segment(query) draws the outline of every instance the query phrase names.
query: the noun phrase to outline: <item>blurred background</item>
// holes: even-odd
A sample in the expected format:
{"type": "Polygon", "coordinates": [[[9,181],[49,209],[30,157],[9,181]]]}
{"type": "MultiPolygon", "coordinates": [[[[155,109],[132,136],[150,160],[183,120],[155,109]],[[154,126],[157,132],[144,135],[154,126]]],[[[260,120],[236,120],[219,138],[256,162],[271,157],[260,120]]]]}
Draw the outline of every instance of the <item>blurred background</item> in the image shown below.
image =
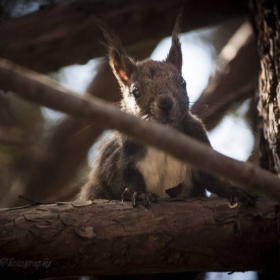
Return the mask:
{"type": "MultiPolygon", "coordinates": [[[[0,56],[33,70],[49,76],[73,91],[82,94],[86,92],[114,103],[118,106],[120,91],[104,56],[104,51],[99,45],[100,35],[93,18],[93,14],[97,14],[111,25],[120,37],[130,55],[139,59],[149,57],[155,60],[165,60],[171,44],[171,33],[181,1],[136,1],[132,4],[128,1],[65,1],[1,0],[0,13],[0,56]]],[[[255,94],[257,82],[257,59],[254,34],[248,15],[247,6],[241,1],[218,1],[214,4],[206,0],[203,6],[199,1],[189,1],[186,5],[181,38],[183,54],[183,76],[186,80],[192,113],[200,117],[206,126],[210,140],[214,149],[233,158],[258,164],[258,143],[259,143],[255,94]]],[[[23,199],[19,199],[18,194],[35,201],[48,202],[73,200],[86,180],[88,174],[94,163],[94,158],[98,150],[98,141],[110,133],[93,124],[80,121],[55,111],[32,104],[0,89],[0,207],[11,207],[29,203],[23,199]]],[[[249,280],[258,279],[257,273],[252,272],[229,274],[225,273],[208,273],[205,279],[242,279],[249,280]]]]}

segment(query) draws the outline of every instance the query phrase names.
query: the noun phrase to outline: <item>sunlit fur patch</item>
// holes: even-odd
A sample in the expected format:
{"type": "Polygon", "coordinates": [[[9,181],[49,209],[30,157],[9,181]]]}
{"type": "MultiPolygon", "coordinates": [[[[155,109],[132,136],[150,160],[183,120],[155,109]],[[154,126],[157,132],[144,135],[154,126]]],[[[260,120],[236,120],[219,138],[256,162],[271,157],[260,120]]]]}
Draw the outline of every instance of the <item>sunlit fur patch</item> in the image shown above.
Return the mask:
{"type": "Polygon", "coordinates": [[[125,96],[123,101],[122,104],[122,109],[126,111],[126,112],[134,115],[137,116],[140,114],[140,109],[137,103],[133,97],[126,95],[128,96],[125,96]]]}
{"type": "Polygon", "coordinates": [[[123,80],[128,81],[128,78],[126,72],[124,70],[120,69],[118,72],[118,74],[123,80]]]}

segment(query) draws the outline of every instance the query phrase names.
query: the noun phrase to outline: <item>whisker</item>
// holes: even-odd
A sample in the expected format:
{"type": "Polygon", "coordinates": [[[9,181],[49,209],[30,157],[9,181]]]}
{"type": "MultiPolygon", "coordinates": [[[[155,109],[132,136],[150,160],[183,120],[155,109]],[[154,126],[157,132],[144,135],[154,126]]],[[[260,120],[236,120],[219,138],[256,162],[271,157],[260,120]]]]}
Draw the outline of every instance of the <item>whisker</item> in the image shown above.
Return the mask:
{"type": "Polygon", "coordinates": [[[76,136],[78,135],[87,129],[93,126],[93,124],[91,124],[87,126],[76,133],[73,135],[76,136]]]}

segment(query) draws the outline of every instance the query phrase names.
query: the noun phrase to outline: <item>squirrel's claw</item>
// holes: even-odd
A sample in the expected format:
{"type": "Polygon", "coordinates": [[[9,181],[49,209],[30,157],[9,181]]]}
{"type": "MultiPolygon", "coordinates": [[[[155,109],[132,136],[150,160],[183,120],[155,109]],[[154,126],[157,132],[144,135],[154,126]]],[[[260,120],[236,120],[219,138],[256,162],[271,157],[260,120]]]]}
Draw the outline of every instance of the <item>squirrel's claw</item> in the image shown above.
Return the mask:
{"type": "Polygon", "coordinates": [[[155,194],[148,192],[144,192],[140,193],[136,192],[136,191],[132,193],[129,189],[130,188],[126,188],[122,194],[122,201],[132,201],[132,206],[135,207],[137,206],[137,201],[141,200],[143,203],[144,207],[148,207],[151,203],[151,202],[156,203],[158,198],[155,194]]]}
{"type": "MultiPolygon", "coordinates": [[[[137,201],[138,193],[136,192],[134,192],[132,196],[132,206],[135,207],[136,207],[137,203],[137,201]]],[[[145,200],[144,203],[145,207],[147,207],[145,204],[145,200]]]]}
{"type": "Polygon", "coordinates": [[[250,206],[255,206],[257,200],[257,196],[249,193],[241,189],[234,187],[230,187],[228,191],[228,198],[231,206],[232,205],[235,203],[235,198],[239,201],[245,206],[247,207],[250,206]]]}
{"type": "Polygon", "coordinates": [[[121,198],[122,201],[128,201],[132,200],[132,194],[128,188],[126,188],[123,192],[121,198]]]}

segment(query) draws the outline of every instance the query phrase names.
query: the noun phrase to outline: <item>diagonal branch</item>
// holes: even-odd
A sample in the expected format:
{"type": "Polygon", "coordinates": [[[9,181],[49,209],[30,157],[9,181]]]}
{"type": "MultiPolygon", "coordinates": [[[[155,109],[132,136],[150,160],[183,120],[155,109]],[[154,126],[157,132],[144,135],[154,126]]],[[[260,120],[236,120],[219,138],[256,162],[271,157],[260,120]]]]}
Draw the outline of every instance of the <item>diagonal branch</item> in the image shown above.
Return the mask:
{"type": "Polygon", "coordinates": [[[238,102],[241,102],[247,99],[253,95],[257,78],[257,71],[258,67],[257,62],[257,53],[255,45],[255,39],[253,35],[253,31],[249,23],[245,22],[235,33],[221,52],[218,59],[218,69],[214,76],[210,80],[208,85],[199,98],[192,107],[191,111],[201,119],[206,126],[207,130],[213,129],[221,120],[230,108],[238,102]]]}
{"type": "Polygon", "coordinates": [[[0,87],[8,91],[13,91],[25,98],[44,106],[70,114],[74,117],[93,122],[105,128],[113,128],[138,139],[150,145],[163,150],[172,155],[180,160],[187,162],[208,172],[222,176],[230,180],[235,184],[243,188],[260,193],[264,194],[275,200],[280,201],[279,181],[278,177],[252,164],[234,160],[215,151],[201,143],[177,131],[157,123],[147,122],[121,111],[112,104],[108,103],[97,98],[86,95],[82,97],[54,82],[43,75],[37,74],[5,60],[0,59],[0,87]]]}

